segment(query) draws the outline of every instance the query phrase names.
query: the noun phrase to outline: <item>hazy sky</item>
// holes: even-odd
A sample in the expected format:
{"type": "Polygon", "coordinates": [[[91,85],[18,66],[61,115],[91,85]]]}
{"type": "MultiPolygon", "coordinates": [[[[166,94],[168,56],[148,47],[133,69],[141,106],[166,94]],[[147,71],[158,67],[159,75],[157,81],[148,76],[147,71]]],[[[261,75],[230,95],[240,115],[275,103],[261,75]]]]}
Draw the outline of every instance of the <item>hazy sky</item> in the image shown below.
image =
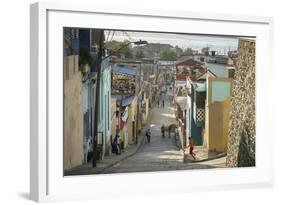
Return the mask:
{"type": "Polygon", "coordinates": [[[178,46],[184,48],[191,47],[196,50],[200,50],[204,47],[209,46],[211,50],[216,50],[221,53],[226,52],[230,49],[231,50],[236,50],[238,43],[238,37],[232,37],[222,36],[224,37],[216,36],[210,36],[182,34],[155,33],[147,32],[134,32],[114,31],[116,32],[110,31],[106,31],[106,40],[110,41],[111,40],[117,40],[119,41],[128,40],[132,41],[145,40],[149,43],[159,43],[170,44],[173,46],[178,46]]]}

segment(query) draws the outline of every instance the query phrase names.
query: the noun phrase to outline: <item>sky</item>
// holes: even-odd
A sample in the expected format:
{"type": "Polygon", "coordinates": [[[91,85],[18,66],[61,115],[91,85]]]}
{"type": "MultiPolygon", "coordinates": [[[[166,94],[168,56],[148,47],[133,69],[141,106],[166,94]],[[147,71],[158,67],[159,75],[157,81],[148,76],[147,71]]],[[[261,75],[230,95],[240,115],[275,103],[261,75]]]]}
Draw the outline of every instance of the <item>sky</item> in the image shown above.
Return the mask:
{"type": "Polygon", "coordinates": [[[122,41],[127,40],[132,41],[145,40],[149,43],[158,43],[169,44],[173,46],[178,46],[185,49],[185,48],[190,47],[196,50],[200,50],[204,47],[210,47],[210,50],[215,50],[222,54],[230,50],[237,50],[238,42],[238,37],[226,36],[214,36],[187,34],[181,34],[159,33],[143,32],[119,31],[115,31],[115,32],[106,30],[105,33],[107,41],[113,40],[122,41]]]}

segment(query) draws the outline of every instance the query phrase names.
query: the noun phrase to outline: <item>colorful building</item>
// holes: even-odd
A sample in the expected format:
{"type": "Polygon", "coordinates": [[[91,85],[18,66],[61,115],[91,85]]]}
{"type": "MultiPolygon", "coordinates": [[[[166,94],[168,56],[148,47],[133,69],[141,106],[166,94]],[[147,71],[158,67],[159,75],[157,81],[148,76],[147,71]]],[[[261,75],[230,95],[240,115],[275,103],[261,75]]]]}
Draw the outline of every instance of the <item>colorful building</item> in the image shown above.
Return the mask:
{"type": "Polygon", "coordinates": [[[198,145],[202,145],[203,143],[204,119],[205,121],[205,109],[206,87],[205,82],[195,82],[189,79],[188,78],[187,84],[188,90],[186,116],[187,114],[186,123],[186,138],[191,137],[197,146],[198,145]]]}
{"type": "MultiPolygon", "coordinates": [[[[84,124],[84,152],[85,164],[91,160],[93,151],[93,136],[94,130],[93,130],[95,121],[94,116],[95,105],[96,99],[96,91],[97,69],[99,65],[98,60],[98,50],[96,49],[97,43],[91,39],[98,39],[93,37],[98,33],[90,29],[79,29],[79,52],[80,70],[83,70],[83,100],[84,124]],[[90,69],[83,69],[85,61],[88,65],[90,69]]],[[[111,143],[110,139],[111,133],[111,67],[108,59],[104,59],[101,64],[100,89],[100,97],[99,95],[100,103],[98,125],[98,134],[97,138],[98,148],[98,159],[103,159],[104,155],[109,155],[111,148],[111,143]]],[[[105,51],[104,55],[107,56],[107,52],[105,51]]]]}
{"type": "Polygon", "coordinates": [[[207,89],[206,110],[205,131],[205,135],[204,144],[209,150],[221,152],[226,152],[227,147],[228,133],[229,119],[231,98],[232,80],[227,78],[213,78],[207,77],[207,89]]]}
{"type": "Polygon", "coordinates": [[[140,76],[140,72],[137,68],[125,65],[113,65],[112,82],[112,95],[116,98],[117,102],[118,118],[118,127],[120,130],[120,135],[123,142],[123,149],[129,144],[133,144],[137,142],[137,125],[140,120],[138,120],[138,113],[140,112],[138,95],[137,95],[139,88],[138,82],[140,76]]]}

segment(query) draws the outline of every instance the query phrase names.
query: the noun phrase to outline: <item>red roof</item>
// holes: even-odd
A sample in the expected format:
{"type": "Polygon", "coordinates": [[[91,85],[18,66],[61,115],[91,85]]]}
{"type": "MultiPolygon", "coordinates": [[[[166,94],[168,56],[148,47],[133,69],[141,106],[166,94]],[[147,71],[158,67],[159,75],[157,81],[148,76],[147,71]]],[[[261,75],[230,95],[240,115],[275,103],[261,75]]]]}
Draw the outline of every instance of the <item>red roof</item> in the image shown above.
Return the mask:
{"type": "Polygon", "coordinates": [[[176,76],[176,80],[186,80],[188,76],[188,74],[182,73],[177,73],[176,76]]]}
{"type": "Polygon", "coordinates": [[[181,65],[186,66],[203,66],[204,64],[203,63],[192,59],[190,59],[176,63],[176,66],[183,66],[181,65]]]}

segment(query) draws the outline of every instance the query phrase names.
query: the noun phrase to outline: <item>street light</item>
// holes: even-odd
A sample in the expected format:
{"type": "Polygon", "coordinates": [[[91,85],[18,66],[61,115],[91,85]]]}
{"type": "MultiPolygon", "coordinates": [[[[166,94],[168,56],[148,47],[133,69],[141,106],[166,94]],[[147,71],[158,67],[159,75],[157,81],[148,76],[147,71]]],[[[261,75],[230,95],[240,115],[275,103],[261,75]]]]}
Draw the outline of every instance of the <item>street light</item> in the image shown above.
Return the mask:
{"type": "Polygon", "coordinates": [[[97,145],[98,125],[98,119],[100,96],[100,81],[102,66],[102,61],[103,61],[119,51],[120,50],[128,46],[133,43],[133,44],[137,45],[141,45],[148,44],[147,41],[143,41],[141,40],[133,42],[129,42],[115,51],[114,51],[109,55],[103,58],[102,56],[104,47],[104,30],[100,30],[99,47],[98,59],[97,76],[96,94],[95,105],[94,122],[93,145],[93,159],[92,166],[93,168],[96,167],[97,163],[97,145]]]}

